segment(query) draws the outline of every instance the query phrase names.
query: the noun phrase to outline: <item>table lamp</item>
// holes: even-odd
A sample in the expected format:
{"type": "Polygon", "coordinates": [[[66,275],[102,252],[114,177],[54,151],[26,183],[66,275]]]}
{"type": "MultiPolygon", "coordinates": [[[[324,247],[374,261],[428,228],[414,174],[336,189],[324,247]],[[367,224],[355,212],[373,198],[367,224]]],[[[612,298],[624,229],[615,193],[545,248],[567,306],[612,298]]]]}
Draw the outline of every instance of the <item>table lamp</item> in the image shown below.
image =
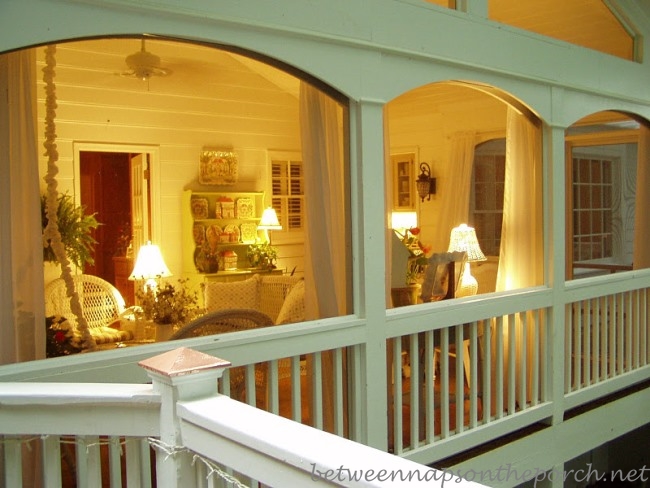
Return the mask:
{"type": "Polygon", "coordinates": [[[261,218],[257,228],[265,231],[267,240],[270,246],[271,240],[269,231],[274,230],[282,230],[282,227],[279,222],[276,212],[272,207],[267,207],[264,211],[261,218]]]}
{"type": "Polygon", "coordinates": [[[157,289],[157,279],[172,276],[172,275],[164,261],[159,247],[149,241],[139,249],[134,268],[128,280],[145,280],[145,292],[149,287],[154,293],[157,289]]]}
{"type": "Polygon", "coordinates": [[[455,296],[458,297],[476,295],[478,290],[478,281],[471,275],[470,262],[485,261],[487,259],[480,248],[474,228],[470,227],[465,224],[461,224],[460,226],[453,228],[451,232],[448,252],[463,251],[467,253],[467,259],[458,284],[455,296]]]}

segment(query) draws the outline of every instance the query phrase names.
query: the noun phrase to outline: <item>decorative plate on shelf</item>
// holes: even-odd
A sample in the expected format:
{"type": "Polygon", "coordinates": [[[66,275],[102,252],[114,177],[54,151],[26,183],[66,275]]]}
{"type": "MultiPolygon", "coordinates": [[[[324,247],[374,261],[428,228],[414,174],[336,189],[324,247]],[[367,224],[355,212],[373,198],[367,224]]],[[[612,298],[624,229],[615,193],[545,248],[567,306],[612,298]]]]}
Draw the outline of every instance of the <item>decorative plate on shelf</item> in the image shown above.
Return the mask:
{"type": "Polygon", "coordinates": [[[231,151],[203,150],[200,157],[199,183],[207,185],[231,185],[236,183],[238,178],[238,162],[236,154],[231,151]]]}
{"type": "Polygon", "coordinates": [[[252,244],[256,242],[257,236],[257,224],[253,222],[245,222],[240,225],[241,239],[242,243],[247,244],[252,244]]]}
{"type": "Polygon", "coordinates": [[[193,227],[193,231],[194,241],[197,246],[201,246],[205,241],[206,235],[206,230],[204,225],[199,223],[194,223],[193,227]]]}
{"type": "Polygon", "coordinates": [[[236,204],[236,217],[240,219],[249,218],[253,218],[255,215],[255,208],[254,199],[247,197],[242,197],[237,199],[236,204]]]}
{"type": "Polygon", "coordinates": [[[240,230],[236,225],[232,224],[227,224],[224,228],[223,232],[229,236],[229,242],[239,242],[240,240],[240,230]]]}
{"type": "Polygon", "coordinates": [[[215,224],[207,227],[206,230],[206,243],[209,248],[216,249],[217,244],[220,242],[220,237],[222,233],[221,227],[215,224]]]}
{"type": "Polygon", "coordinates": [[[194,219],[207,219],[209,214],[208,209],[208,202],[207,198],[192,198],[190,202],[191,208],[191,212],[194,219]]]}

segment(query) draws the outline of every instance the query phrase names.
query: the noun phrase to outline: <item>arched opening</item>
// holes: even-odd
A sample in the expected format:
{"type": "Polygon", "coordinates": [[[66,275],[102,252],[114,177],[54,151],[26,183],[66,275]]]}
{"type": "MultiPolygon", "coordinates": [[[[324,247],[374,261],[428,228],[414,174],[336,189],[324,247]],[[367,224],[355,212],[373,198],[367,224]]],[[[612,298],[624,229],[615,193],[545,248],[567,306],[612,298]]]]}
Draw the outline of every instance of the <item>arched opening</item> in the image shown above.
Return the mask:
{"type": "MultiPolygon", "coordinates": [[[[392,288],[400,288],[413,282],[423,287],[428,286],[427,275],[434,276],[434,294],[422,292],[425,301],[534,286],[543,284],[543,256],[541,164],[541,124],[537,117],[520,102],[494,88],[458,82],[445,82],[420,87],[391,101],[387,108],[392,165],[388,169],[394,176],[392,186],[393,211],[405,211],[397,204],[404,201],[403,189],[408,187],[414,196],[409,209],[413,213],[411,226],[418,228],[417,237],[410,236],[408,254],[396,240],[392,252],[408,259],[407,266],[410,271],[416,253],[423,264],[415,281],[407,272],[407,282],[403,280],[402,264],[394,260],[392,288]],[[454,247],[452,230],[464,223],[475,230],[479,250],[475,255],[466,247],[469,265],[456,266],[455,292],[447,294],[448,289],[437,287],[437,280],[446,279],[431,271],[432,259],[437,255],[459,250],[454,247]],[[416,193],[420,162],[425,162],[435,180],[436,193],[420,198],[416,193]],[[463,279],[469,271],[476,279],[479,287],[465,293],[463,279]],[[402,178],[402,173],[411,175],[410,179],[402,178]],[[411,167],[405,155],[410,154],[411,167]],[[428,262],[421,259],[422,254],[428,258],[428,262]],[[420,247],[412,244],[416,239],[420,247]]],[[[403,236],[406,229],[397,227],[397,236],[403,236]]]]}
{"type": "Polygon", "coordinates": [[[643,182],[647,160],[647,122],[637,117],[614,111],[603,111],[584,117],[566,130],[567,206],[567,258],[566,279],[583,278],[624,271],[646,266],[643,249],[636,226],[643,223],[643,213],[645,194],[643,182]]]}
{"type": "MultiPolygon", "coordinates": [[[[16,100],[28,99],[36,117],[24,123],[36,125],[30,141],[33,150],[24,156],[32,184],[46,173],[47,160],[37,148],[43,144],[46,120],[55,121],[59,193],[69,193],[77,204],[82,203],[80,182],[94,175],[79,171],[83,152],[135,153],[147,155],[138,172],[109,183],[130,188],[131,228],[132,254],[127,255],[128,246],[103,246],[118,256],[135,260],[140,246],[150,239],[159,246],[172,276],[167,282],[198,292],[197,307],[242,308],[245,301],[205,304],[200,285],[253,287],[253,280],[268,275],[292,283],[269,308],[273,323],[286,323],[347,314],[351,311],[349,253],[339,251],[349,238],[349,206],[347,183],[347,157],[343,149],[347,131],[347,101],[339,94],[304,73],[241,50],[160,38],[136,36],[73,40],[56,45],[54,83],[57,107],[53,117],[48,113],[43,95],[46,83],[37,75],[47,65],[45,46],[1,55],[5,61],[23,56],[34,77],[17,83],[9,96],[16,100]],[[215,268],[199,266],[195,258],[207,243],[207,230],[219,232],[213,249],[215,268]],[[290,290],[301,281],[305,284],[298,312],[282,311],[290,290]],[[275,254],[259,268],[251,249],[270,244],[275,254]],[[274,208],[280,228],[268,230],[260,226],[263,210],[274,208]],[[331,273],[314,280],[315,266],[321,266],[324,258],[331,273]],[[136,204],[145,192],[149,208],[144,216],[136,204]],[[207,214],[196,214],[196,208],[205,201],[207,214]],[[223,173],[225,159],[230,164],[227,174],[223,173]],[[36,92],[25,89],[35,84],[36,92]],[[337,229],[336,237],[327,228],[337,229]],[[333,218],[337,225],[326,225],[333,218]]],[[[39,358],[44,351],[33,343],[28,358],[39,358]]],[[[28,255],[40,254],[38,243],[24,248],[28,255]]],[[[42,302],[26,311],[38,318],[42,302]]],[[[113,287],[119,281],[109,274],[104,277],[113,287]]],[[[34,325],[34,336],[42,335],[44,328],[34,325]]],[[[30,190],[31,201],[38,203],[38,195],[30,190]]],[[[17,200],[10,206],[26,206],[17,200]]],[[[31,226],[40,235],[40,225],[31,226]]],[[[16,74],[8,67],[8,78],[16,74]]],[[[136,291],[143,284],[135,280],[136,291]]],[[[103,215],[96,217],[105,226],[103,215]]]]}

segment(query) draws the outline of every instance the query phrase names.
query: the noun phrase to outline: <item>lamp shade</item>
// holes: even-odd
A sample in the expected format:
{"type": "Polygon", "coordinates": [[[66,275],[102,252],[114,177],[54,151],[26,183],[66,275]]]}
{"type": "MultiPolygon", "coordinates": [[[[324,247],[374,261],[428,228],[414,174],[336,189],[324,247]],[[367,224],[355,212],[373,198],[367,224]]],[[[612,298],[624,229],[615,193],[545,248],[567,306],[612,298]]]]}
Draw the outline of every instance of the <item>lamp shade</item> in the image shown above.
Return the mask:
{"type": "Polygon", "coordinates": [[[279,222],[277,215],[275,211],[272,207],[269,207],[264,210],[261,219],[258,225],[258,228],[264,230],[282,230],[282,227],[279,222]]]}
{"type": "Polygon", "coordinates": [[[470,227],[465,224],[461,224],[461,225],[452,229],[450,237],[448,252],[461,251],[465,251],[467,254],[467,261],[470,262],[482,261],[487,260],[480,247],[477,238],[476,233],[474,228],[470,227]]]}
{"type": "Polygon", "coordinates": [[[391,217],[391,228],[397,230],[403,230],[412,228],[417,227],[417,212],[392,212],[391,217]]]}
{"type": "Polygon", "coordinates": [[[172,275],[165,263],[159,247],[153,244],[149,241],[139,249],[139,250],[134,268],[128,280],[148,280],[158,278],[170,277],[172,275]]]}

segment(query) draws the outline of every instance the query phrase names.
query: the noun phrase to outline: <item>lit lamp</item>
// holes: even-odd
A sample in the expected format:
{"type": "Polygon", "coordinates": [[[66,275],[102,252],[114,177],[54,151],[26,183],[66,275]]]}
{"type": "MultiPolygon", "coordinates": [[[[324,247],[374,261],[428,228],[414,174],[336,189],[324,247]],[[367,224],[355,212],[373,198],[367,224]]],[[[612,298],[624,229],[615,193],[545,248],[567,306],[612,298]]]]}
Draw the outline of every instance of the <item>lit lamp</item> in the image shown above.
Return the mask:
{"type": "Polygon", "coordinates": [[[480,248],[474,228],[470,227],[465,224],[452,228],[448,252],[461,251],[467,252],[467,260],[463,269],[456,293],[455,297],[470,296],[476,295],[478,288],[477,280],[471,275],[470,266],[470,262],[485,261],[487,259],[480,248]]]}
{"type": "Polygon", "coordinates": [[[422,202],[426,199],[430,201],[431,195],[436,193],[436,179],[431,177],[431,171],[430,167],[426,162],[422,162],[419,167],[420,169],[420,174],[416,182],[416,186],[417,192],[422,202]]]}
{"type": "Polygon", "coordinates": [[[391,228],[403,234],[404,234],[406,230],[417,227],[417,212],[392,212],[391,217],[391,228]]]}
{"type": "Polygon", "coordinates": [[[145,280],[145,290],[150,287],[154,292],[157,288],[157,279],[172,276],[172,275],[165,263],[159,247],[149,241],[139,249],[134,269],[128,279],[131,280],[145,280]]]}
{"type": "Polygon", "coordinates": [[[269,231],[276,230],[282,230],[282,227],[279,222],[276,212],[272,207],[267,207],[264,211],[261,218],[257,228],[265,231],[267,240],[271,245],[271,240],[269,231]]]}

